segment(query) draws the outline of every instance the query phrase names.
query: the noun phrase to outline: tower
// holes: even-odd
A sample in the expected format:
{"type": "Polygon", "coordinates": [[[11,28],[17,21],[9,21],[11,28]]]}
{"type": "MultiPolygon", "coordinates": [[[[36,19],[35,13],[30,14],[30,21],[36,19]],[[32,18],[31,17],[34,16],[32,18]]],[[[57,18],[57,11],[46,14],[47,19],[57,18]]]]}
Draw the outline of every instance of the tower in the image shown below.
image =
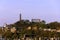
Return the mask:
{"type": "Polygon", "coordinates": [[[20,14],[20,22],[21,20],[21,12],[20,14]]]}

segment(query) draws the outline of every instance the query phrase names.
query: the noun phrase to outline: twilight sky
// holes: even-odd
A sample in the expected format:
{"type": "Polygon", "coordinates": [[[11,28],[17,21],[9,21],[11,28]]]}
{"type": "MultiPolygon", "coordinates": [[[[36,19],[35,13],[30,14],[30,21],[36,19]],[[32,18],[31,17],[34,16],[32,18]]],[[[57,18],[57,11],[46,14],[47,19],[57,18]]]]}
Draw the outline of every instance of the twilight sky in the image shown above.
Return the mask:
{"type": "Polygon", "coordinates": [[[31,20],[32,18],[36,19],[34,18],[44,20],[48,23],[51,22],[56,21],[60,22],[60,0],[0,0],[0,26],[4,25],[4,23],[10,24],[15,22],[19,20],[19,15],[21,12],[22,16],[23,19],[27,19],[31,20]]]}

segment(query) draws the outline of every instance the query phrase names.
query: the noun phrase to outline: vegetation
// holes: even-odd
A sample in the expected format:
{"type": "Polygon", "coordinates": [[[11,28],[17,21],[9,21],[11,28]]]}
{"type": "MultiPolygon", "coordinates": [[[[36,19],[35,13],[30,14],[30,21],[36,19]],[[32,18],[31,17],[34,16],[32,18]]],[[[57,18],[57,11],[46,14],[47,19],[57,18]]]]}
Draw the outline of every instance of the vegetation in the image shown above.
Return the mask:
{"type": "MultiPolygon", "coordinates": [[[[27,20],[25,22],[24,20],[18,21],[15,23],[7,26],[11,29],[12,27],[15,27],[16,28],[16,31],[13,33],[10,30],[7,30],[6,32],[5,31],[2,31],[2,29],[0,29],[0,34],[2,34],[2,35],[4,38],[12,38],[13,39],[13,38],[23,38],[25,35],[30,35],[28,37],[32,37],[33,36],[34,37],[35,36],[36,37],[36,36],[53,37],[55,36],[56,37],[56,36],[59,36],[60,37],[60,33],[57,32],[51,32],[51,31],[43,31],[42,29],[46,28],[46,29],[48,28],[48,29],[60,29],[60,23],[59,22],[52,22],[47,24],[46,23],[44,20],[40,22],[31,22],[27,20]],[[29,27],[30,29],[27,29],[29,27]]],[[[27,36],[26,36],[27,37],[27,36]]]]}

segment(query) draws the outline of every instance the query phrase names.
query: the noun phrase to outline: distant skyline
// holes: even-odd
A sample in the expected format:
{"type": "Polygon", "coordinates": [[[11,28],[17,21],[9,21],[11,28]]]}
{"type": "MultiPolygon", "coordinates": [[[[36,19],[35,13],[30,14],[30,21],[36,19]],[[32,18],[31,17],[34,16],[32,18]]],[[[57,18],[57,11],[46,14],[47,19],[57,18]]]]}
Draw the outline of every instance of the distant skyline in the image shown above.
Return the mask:
{"type": "Polygon", "coordinates": [[[14,23],[19,20],[19,14],[21,13],[22,14],[22,18],[25,19],[29,19],[30,20],[34,18],[35,20],[35,18],[38,19],[45,20],[47,23],[56,21],[60,22],[60,0],[0,0],[0,26],[3,26],[4,24],[5,23],[10,24],[14,23]]]}

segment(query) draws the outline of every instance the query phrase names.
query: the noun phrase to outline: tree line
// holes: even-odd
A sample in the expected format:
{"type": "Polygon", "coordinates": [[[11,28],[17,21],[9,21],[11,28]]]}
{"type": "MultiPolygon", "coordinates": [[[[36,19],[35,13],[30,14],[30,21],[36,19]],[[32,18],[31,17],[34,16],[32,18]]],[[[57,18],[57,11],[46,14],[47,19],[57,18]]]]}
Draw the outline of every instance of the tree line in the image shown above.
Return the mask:
{"type": "Polygon", "coordinates": [[[56,30],[60,29],[60,22],[53,22],[45,24],[47,23],[43,20],[40,22],[30,22],[29,20],[23,21],[25,20],[20,20],[22,21],[18,21],[13,24],[7,25],[7,26],[9,30],[6,29],[2,31],[2,29],[0,29],[0,34],[2,34],[2,37],[5,38],[10,38],[8,39],[13,38],[11,39],[18,38],[23,38],[24,36],[27,37],[60,37],[60,32],[56,32],[52,31],[54,32],[48,31],[46,31],[40,30],[45,28],[48,29],[56,29],[56,30]],[[14,33],[10,31],[11,28],[15,27],[16,29],[16,31],[14,33]],[[8,31],[5,31],[6,30],[8,31]]]}

